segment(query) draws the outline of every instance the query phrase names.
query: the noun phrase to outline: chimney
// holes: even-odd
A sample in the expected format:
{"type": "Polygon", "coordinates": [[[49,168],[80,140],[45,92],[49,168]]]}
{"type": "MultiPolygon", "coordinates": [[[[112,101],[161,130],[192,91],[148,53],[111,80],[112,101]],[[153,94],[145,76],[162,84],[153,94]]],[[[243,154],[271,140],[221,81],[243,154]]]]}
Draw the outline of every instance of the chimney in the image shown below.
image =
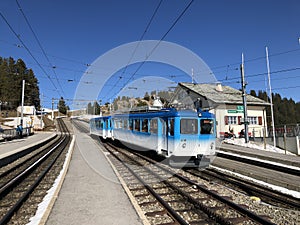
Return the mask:
{"type": "Polygon", "coordinates": [[[216,91],[221,92],[223,92],[222,84],[221,83],[217,83],[216,86],[216,91]]]}

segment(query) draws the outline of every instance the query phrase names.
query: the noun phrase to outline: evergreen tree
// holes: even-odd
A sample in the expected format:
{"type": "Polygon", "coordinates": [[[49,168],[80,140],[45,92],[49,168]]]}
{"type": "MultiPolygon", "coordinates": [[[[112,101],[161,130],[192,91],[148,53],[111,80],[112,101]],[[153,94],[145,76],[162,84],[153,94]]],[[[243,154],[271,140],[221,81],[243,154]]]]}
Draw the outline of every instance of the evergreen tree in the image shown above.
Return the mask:
{"type": "Polygon", "coordinates": [[[58,108],[59,112],[65,115],[67,114],[67,110],[69,110],[69,108],[66,104],[64,99],[62,98],[64,97],[61,97],[58,104],[58,108]]]}
{"type": "Polygon", "coordinates": [[[7,59],[0,57],[0,82],[1,86],[0,91],[0,101],[5,103],[2,109],[10,110],[15,109],[21,104],[22,92],[22,80],[25,80],[24,101],[24,105],[32,105],[39,109],[40,105],[39,90],[38,81],[35,76],[33,71],[31,69],[27,69],[26,65],[22,59],[19,59],[16,61],[11,57],[7,59]]]}
{"type": "MultiPolygon", "coordinates": [[[[276,93],[272,94],[273,106],[274,120],[275,126],[282,125],[295,124],[300,123],[300,102],[296,103],[293,99],[282,98],[280,94],[276,93]]],[[[270,101],[266,92],[264,91],[259,91],[257,97],[265,101],[270,102],[270,101]]],[[[270,127],[271,123],[271,112],[270,107],[267,107],[266,111],[267,117],[267,123],[270,127]]],[[[256,95],[255,91],[251,91],[250,94],[254,96],[256,95]]]]}

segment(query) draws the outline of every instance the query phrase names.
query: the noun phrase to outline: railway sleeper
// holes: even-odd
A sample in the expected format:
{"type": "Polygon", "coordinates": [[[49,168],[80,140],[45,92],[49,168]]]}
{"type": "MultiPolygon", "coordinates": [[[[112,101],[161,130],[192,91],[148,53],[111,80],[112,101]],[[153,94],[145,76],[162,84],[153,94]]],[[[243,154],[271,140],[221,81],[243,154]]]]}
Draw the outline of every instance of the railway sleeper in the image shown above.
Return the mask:
{"type": "Polygon", "coordinates": [[[164,215],[168,213],[167,210],[164,209],[159,211],[146,212],[145,215],[150,217],[154,217],[158,215],[164,215]]]}
{"type": "Polygon", "coordinates": [[[156,204],[154,203],[158,202],[155,200],[153,201],[146,202],[140,203],[139,204],[140,206],[144,206],[156,204]]]}

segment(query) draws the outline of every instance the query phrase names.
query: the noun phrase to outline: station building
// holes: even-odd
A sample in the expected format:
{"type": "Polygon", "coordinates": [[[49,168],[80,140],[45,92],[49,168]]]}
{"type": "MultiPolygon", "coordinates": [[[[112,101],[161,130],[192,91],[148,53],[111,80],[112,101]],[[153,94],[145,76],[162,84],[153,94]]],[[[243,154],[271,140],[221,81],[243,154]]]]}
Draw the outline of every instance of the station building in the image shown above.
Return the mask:
{"type": "MultiPolygon", "coordinates": [[[[179,83],[175,90],[175,93],[171,101],[176,107],[189,108],[195,108],[195,106],[211,112],[215,114],[217,126],[216,125],[217,133],[217,137],[220,138],[224,137],[225,132],[229,132],[232,128],[234,133],[238,137],[240,132],[244,127],[244,110],[242,97],[242,93],[241,91],[228,86],[223,86],[219,83],[213,84],[179,83]]],[[[250,95],[246,95],[247,105],[247,113],[249,125],[249,135],[252,137],[263,137],[264,133],[267,129],[266,118],[266,107],[270,107],[270,104],[260,99],[250,95]]]]}

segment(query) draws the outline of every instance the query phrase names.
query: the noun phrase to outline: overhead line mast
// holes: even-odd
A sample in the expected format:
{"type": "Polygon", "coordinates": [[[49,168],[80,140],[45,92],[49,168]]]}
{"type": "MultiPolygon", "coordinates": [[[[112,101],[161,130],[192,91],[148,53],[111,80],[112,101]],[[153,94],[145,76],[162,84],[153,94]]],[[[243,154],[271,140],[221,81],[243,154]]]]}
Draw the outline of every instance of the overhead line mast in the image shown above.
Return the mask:
{"type": "Polygon", "coordinates": [[[247,111],[247,107],[246,90],[246,86],[244,74],[244,56],[242,53],[242,62],[240,66],[241,74],[242,92],[244,113],[244,128],[245,132],[244,133],[245,139],[245,143],[247,143],[249,142],[248,125],[249,121],[248,123],[247,111]]]}

